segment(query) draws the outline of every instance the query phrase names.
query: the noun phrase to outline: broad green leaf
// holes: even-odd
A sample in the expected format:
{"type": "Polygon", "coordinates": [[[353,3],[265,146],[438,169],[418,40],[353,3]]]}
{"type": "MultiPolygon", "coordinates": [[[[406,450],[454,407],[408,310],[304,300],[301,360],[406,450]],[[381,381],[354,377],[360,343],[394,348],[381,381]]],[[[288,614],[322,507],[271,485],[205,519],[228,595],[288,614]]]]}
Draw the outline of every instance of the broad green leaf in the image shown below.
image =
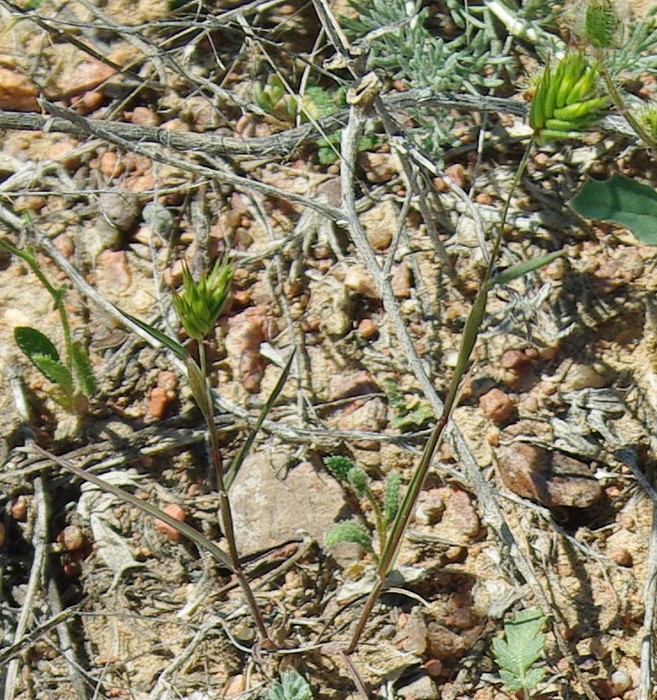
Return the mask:
{"type": "Polygon", "coordinates": [[[89,358],[85,349],[80,342],[73,342],[71,348],[71,361],[74,376],[81,391],[87,398],[91,398],[97,392],[97,384],[89,358]]]}
{"type": "Polygon", "coordinates": [[[48,337],[41,332],[33,328],[19,326],[14,329],[14,338],[16,343],[23,353],[32,361],[33,356],[38,355],[51,358],[54,361],[60,362],[60,357],[58,351],[48,337]]]}
{"type": "Polygon", "coordinates": [[[647,245],[657,245],[657,192],[652,188],[620,175],[617,174],[605,182],[589,180],[569,204],[577,213],[586,218],[615,223],[630,229],[640,242],[647,245]]]}
{"type": "Polygon", "coordinates": [[[350,542],[359,545],[368,552],[373,553],[372,541],[370,533],[360,524],[353,521],[343,521],[333,526],[325,535],[325,545],[330,548],[342,542],[350,542]]]}

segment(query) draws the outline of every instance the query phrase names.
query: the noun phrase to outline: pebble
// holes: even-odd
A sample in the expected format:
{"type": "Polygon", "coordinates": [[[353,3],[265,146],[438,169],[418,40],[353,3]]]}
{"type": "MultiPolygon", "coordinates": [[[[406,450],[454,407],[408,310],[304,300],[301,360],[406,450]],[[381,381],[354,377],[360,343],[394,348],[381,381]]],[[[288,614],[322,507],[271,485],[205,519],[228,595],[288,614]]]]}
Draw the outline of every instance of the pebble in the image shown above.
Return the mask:
{"type": "Polygon", "coordinates": [[[52,160],[56,160],[64,167],[69,170],[74,170],[78,168],[80,164],[80,158],[76,151],[78,147],[78,143],[68,139],[64,139],[52,145],[49,151],[49,156],[52,160]]]}
{"type": "Polygon", "coordinates": [[[80,528],[75,525],[69,525],[58,535],[57,540],[61,545],[63,550],[67,552],[73,552],[84,548],[86,543],[86,539],[80,528]]]}
{"type": "Polygon", "coordinates": [[[525,372],[528,369],[532,362],[531,358],[526,355],[524,351],[515,349],[505,350],[500,359],[500,364],[502,368],[510,370],[518,374],[525,372]]]}
{"type": "Polygon", "coordinates": [[[364,269],[359,266],[352,266],[347,271],[344,280],[345,287],[350,291],[360,296],[371,299],[379,299],[379,294],[373,279],[364,269]]]}
{"type": "Polygon", "coordinates": [[[11,509],[11,517],[15,520],[20,522],[25,521],[27,516],[28,504],[28,500],[26,496],[20,494],[12,504],[11,509]]]}
{"type": "Polygon", "coordinates": [[[152,389],[149,396],[148,411],[150,415],[156,420],[161,420],[164,416],[168,407],[176,398],[177,377],[172,371],[162,371],[158,376],[157,386],[152,389]]]}
{"type": "Polygon", "coordinates": [[[493,388],[479,398],[479,405],[484,414],[487,418],[499,423],[504,423],[508,421],[514,413],[515,407],[515,403],[505,392],[498,388],[493,388]]]}
{"type": "Polygon", "coordinates": [[[136,222],[140,212],[139,202],[134,193],[123,190],[120,191],[106,192],[100,195],[99,202],[99,209],[103,216],[107,218],[111,224],[121,231],[127,231],[131,229],[136,222]]]}
{"type": "Polygon", "coordinates": [[[99,86],[116,73],[116,70],[97,60],[88,58],[79,62],[71,62],[69,69],[66,73],[62,72],[57,78],[56,83],[56,89],[59,89],[64,97],[68,97],[81,94],[99,86]]]}
{"type": "Polygon", "coordinates": [[[615,547],[606,553],[610,560],[620,566],[630,568],[633,564],[633,558],[631,553],[626,547],[615,547]]]}
{"type": "MultiPolygon", "coordinates": [[[[180,532],[167,523],[161,520],[156,520],[154,525],[156,530],[172,542],[178,542],[182,536],[180,532]]],[[[186,510],[178,504],[172,503],[166,505],[162,508],[163,512],[180,522],[185,522],[187,515],[186,510]]]]}
{"type": "Polygon", "coordinates": [[[391,282],[391,289],[396,298],[401,299],[406,299],[410,297],[411,283],[411,274],[408,266],[405,262],[397,266],[393,271],[391,282]]]}
{"type": "Polygon", "coordinates": [[[551,453],[547,450],[537,446],[522,442],[515,442],[500,451],[498,458],[498,469],[501,480],[509,490],[524,498],[532,500],[548,507],[566,507],[587,508],[600,499],[603,494],[602,488],[592,475],[588,465],[560,453],[551,453]]]}
{"type": "Polygon", "coordinates": [[[397,227],[397,213],[392,202],[385,199],[382,203],[377,205],[367,212],[361,217],[361,221],[366,233],[370,245],[376,250],[381,251],[387,249],[392,241],[393,235],[397,227]]]}
{"type": "Polygon", "coordinates": [[[221,697],[226,698],[234,698],[243,694],[246,689],[246,680],[244,674],[239,674],[229,678],[225,686],[221,697]]]}
{"type": "Polygon", "coordinates": [[[627,673],[621,670],[613,671],[610,678],[614,690],[617,694],[621,694],[630,688],[632,684],[631,680],[627,673]]]}
{"type": "Polygon", "coordinates": [[[124,167],[122,162],[114,151],[107,151],[100,156],[99,167],[104,176],[108,178],[113,178],[117,177],[123,173],[124,167]]]}
{"type": "Polygon", "coordinates": [[[357,331],[361,338],[366,341],[370,340],[376,337],[379,332],[376,324],[370,319],[362,319],[359,323],[357,331]]]}
{"type": "Polygon", "coordinates": [[[40,107],[36,99],[39,93],[37,89],[24,74],[15,71],[7,68],[0,68],[0,109],[12,111],[25,112],[40,111],[40,107]]]}
{"type": "Polygon", "coordinates": [[[438,700],[441,696],[435,684],[429,675],[424,675],[403,686],[397,688],[397,695],[408,700],[438,700]]]}
{"type": "Polygon", "coordinates": [[[358,155],[358,161],[365,172],[366,177],[369,182],[380,184],[388,182],[397,176],[401,170],[401,165],[397,154],[363,152],[358,155]]]}
{"type": "Polygon", "coordinates": [[[372,375],[368,372],[364,370],[354,370],[330,375],[329,379],[328,392],[331,401],[338,401],[342,399],[354,397],[379,392],[380,388],[372,375]]]}
{"type": "Polygon", "coordinates": [[[99,272],[113,291],[122,292],[129,288],[132,280],[132,276],[129,268],[125,251],[103,250],[98,257],[99,268],[99,272]]]}
{"type": "Polygon", "coordinates": [[[415,520],[420,523],[426,525],[434,525],[440,520],[445,509],[445,505],[441,497],[434,489],[426,491],[422,491],[419,496],[417,506],[415,512],[415,520]]]}
{"type": "Polygon", "coordinates": [[[451,180],[457,186],[464,190],[468,189],[469,183],[469,179],[467,176],[466,171],[463,165],[459,163],[455,163],[450,165],[445,169],[445,173],[451,180]]]}

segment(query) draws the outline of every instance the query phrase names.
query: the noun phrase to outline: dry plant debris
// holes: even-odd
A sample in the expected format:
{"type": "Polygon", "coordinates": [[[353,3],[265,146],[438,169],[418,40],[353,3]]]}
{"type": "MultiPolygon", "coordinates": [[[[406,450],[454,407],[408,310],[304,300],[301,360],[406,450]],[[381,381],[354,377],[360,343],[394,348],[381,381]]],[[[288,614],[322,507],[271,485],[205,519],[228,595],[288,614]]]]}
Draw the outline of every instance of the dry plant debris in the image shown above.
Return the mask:
{"type": "MultiPolygon", "coordinates": [[[[569,8],[537,0],[515,3],[408,2],[408,18],[353,34],[368,5],[382,12],[396,3],[280,0],[217,3],[110,0],[106,3],[0,0],[0,236],[18,247],[32,246],[45,276],[63,289],[73,337],[88,348],[99,389],[77,412],[62,410],[48,381],[21,357],[12,339],[15,327],[36,327],[60,349],[66,341],[50,296],[20,258],[0,255],[0,432],[1,676],[5,698],[268,698],[281,691],[281,674],[300,673],[319,700],[357,697],[495,700],[512,696],[499,681],[492,644],[513,612],[538,607],[550,618],[542,653],[545,675],[538,697],[647,699],[654,696],[654,578],[657,554],[653,481],[657,408],[657,257],[625,230],[583,221],[565,206],[587,176],[602,179],[615,171],[657,187],[654,159],[609,116],[581,139],[533,150],[518,189],[510,189],[529,135],[523,77],[565,46],[569,8]],[[295,365],[230,488],[239,552],[278,650],[262,650],[235,578],[168,524],[58,469],[29,448],[32,440],[224,545],[202,422],[185,379],[185,367],[114,307],[184,342],[171,301],[188,269],[196,279],[219,259],[230,260],[234,273],[230,297],[206,347],[223,463],[228,466],[243,445],[293,348],[295,365]],[[323,457],[344,454],[366,473],[376,498],[393,469],[407,486],[451,380],[468,312],[480,288],[494,231],[510,196],[509,222],[498,263],[500,270],[561,250],[549,263],[490,291],[481,339],[402,546],[394,575],[348,662],[341,654],[374,582],[371,555],[355,544],[325,548],[323,536],[338,519],[366,522],[373,514],[323,468],[323,457]],[[463,39],[462,63],[434,76],[438,87],[413,85],[401,69],[366,80],[376,47],[424,26],[427,47],[463,39]]],[[[623,87],[642,98],[654,95],[655,66],[637,57],[623,87]]],[[[648,2],[627,4],[654,29],[648,2]]],[[[421,69],[431,73],[443,55],[421,69]]]]}

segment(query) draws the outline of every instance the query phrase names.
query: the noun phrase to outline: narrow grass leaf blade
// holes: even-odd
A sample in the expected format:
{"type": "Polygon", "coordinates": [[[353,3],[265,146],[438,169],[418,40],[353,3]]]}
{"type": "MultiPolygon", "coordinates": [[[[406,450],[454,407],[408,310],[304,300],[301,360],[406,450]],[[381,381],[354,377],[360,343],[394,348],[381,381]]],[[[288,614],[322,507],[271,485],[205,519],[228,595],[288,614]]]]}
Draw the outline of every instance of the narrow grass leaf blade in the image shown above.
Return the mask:
{"type": "Polygon", "coordinates": [[[506,284],[513,280],[524,276],[551,263],[556,259],[564,255],[564,251],[560,250],[519,264],[511,267],[496,275],[489,281],[489,289],[497,285],[501,285],[506,284]]]}
{"type": "Polygon", "coordinates": [[[241,466],[249,451],[264,421],[271,410],[282,390],[286,382],[290,372],[295,353],[293,350],[275,386],[263,407],[253,427],[244,443],[232,462],[225,476],[225,488],[229,489],[237,475],[241,466]]]}
{"type": "Polygon", "coordinates": [[[181,359],[186,360],[188,353],[182,345],[154,327],[116,307],[115,308],[120,314],[139,327],[162,345],[172,351],[181,359]]]}
{"type": "Polygon", "coordinates": [[[602,182],[592,180],[586,183],[579,193],[571,200],[570,205],[577,213],[586,218],[615,223],[630,229],[640,242],[647,245],[657,245],[657,193],[653,188],[617,174],[606,181],[602,182]]]}
{"type": "Polygon", "coordinates": [[[97,384],[87,352],[80,342],[73,342],[71,348],[71,362],[74,376],[81,391],[88,399],[94,396],[97,390],[97,384]]]}
{"type": "Polygon", "coordinates": [[[81,479],[93,483],[101,489],[112,494],[140,510],[144,513],[156,519],[161,520],[195,543],[198,547],[207,551],[219,561],[221,565],[234,572],[233,566],[228,555],[210,540],[191,526],[172,517],[162,510],[137,498],[123,489],[108,482],[92,473],[80,469],[69,462],[53,454],[37,445],[33,444],[34,449],[44,456],[81,479]]]}
{"type": "Polygon", "coordinates": [[[211,397],[206,378],[199,367],[188,355],[185,359],[185,365],[187,370],[188,380],[195,400],[200,409],[207,424],[210,424],[213,420],[213,410],[211,397]]]}

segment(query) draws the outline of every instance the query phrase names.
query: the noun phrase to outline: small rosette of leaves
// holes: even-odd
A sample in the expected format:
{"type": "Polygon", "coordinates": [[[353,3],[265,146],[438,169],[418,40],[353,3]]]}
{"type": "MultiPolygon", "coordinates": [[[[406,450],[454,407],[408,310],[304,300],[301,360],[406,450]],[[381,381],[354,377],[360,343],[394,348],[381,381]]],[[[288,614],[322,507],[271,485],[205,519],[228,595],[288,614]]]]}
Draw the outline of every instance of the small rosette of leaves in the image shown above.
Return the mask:
{"type": "Polygon", "coordinates": [[[565,55],[554,70],[548,64],[539,80],[530,106],[529,123],[538,142],[581,137],[609,104],[609,97],[599,94],[599,76],[598,71],[581,52],[572,52],[565,55]]]}
{"type": "Polygon", "coordinates": [[[536,665],[543,653],[546,637],[541,631],[546,621],[545,615],[539,610],[533,609],[520,612],[511,620],[507,620],[504,625],[505,639],[497,638],[492,639],[493,652],[498,665],[500,678],[510,692],[522,691],[526,694],[534,690],[543,679],[546,672],[545,668],[536,665]]]}
{"type": "Polygon", "coordinates": [[[288,671],[281,674],[281,681],[276,681],[266,696],[266,700],[312,700],[312,690],[307,680],[293,668],[288,671]]]}
{"type": "Polygon", "coordinates": [[[233,275],[232,267],[218,260],[209,274],[202,274],[199,280],[195,282],[187,266],[183,266],[183,292],[174,294],[173,301],[174,308],[187,334],[191,338],[200,342],[211,332],[218,318],[222,311],[228,296],[233,275]]]}

